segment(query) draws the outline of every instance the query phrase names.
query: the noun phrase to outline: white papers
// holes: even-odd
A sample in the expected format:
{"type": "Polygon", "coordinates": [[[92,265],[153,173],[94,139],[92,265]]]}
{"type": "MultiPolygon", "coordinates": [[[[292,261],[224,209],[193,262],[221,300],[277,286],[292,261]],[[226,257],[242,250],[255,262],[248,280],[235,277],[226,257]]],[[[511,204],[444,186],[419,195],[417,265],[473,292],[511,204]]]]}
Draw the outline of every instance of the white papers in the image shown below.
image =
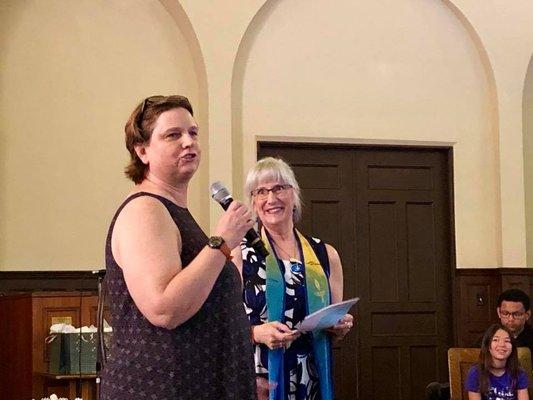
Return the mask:
{"type": "MultiPolygon", "coordinates": [[[[50,328],[50,334],[57,333],[96,333],[97,329],[94,325],[88,326],[84,326],[80,328],[77,328],[69,324],[61,323],[53,324],[50,328]]],[[[109,325],[105,319],[104,321],[104,332],[112,332],[112,329],[109,325]]]]}
{"type": "Polygon", "coordinates": [[[346,314],[353,305],[359,301],[359,298],[355,298],[347,300],[341,302],[329,305],[305,317],[305,319],[296,325],[294,328],[302,332],[318,330],[329,328],[337,324],[340,319],[346,314]]]}

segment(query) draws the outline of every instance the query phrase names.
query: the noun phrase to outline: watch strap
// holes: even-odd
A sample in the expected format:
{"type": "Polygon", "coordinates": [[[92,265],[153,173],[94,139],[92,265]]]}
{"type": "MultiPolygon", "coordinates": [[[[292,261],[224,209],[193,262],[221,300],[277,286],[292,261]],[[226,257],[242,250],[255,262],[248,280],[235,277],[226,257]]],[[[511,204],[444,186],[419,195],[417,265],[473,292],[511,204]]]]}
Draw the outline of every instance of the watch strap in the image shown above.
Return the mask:
{"type": "Polygon", "coordinates": [[[219,249],[225,256],[227,261],[231,261],[233,257],[231,254],[231,250],[224,240],[219,249]]]}
{"type": "Polygon", "coordinates": [[[228,262],[232,260],[231,250],[223,238],[219,236],[213,236],[209,238],[208,245],[211,248],[220,250],[225,256],[228,262]]]}

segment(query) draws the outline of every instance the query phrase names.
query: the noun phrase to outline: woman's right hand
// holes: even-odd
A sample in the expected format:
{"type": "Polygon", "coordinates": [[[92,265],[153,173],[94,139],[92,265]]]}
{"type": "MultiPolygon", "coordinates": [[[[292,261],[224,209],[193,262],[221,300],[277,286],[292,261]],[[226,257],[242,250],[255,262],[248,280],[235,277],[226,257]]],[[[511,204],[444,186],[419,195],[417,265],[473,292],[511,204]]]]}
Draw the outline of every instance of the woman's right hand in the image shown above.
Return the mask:
{"type": "Polygon", "coordinates": [[[215,231],[215,235],[222,237],[230,249],[234,249],[242,240],[246,232],[253,227],[253,223],[251,211],[242,203],[238,201],[233,201],[224,213],[218,222],[215,231]]]}
{"type": "Polygon", "coordinates": [[[284,347],[288,348],[293,341],[300,336],[300,332],[290,329],[284,324],[278,321],[272,321],[264,324],[252,326],[252,337],[254,342],[264,344],[271,349],[276,349],[284,347]]]}

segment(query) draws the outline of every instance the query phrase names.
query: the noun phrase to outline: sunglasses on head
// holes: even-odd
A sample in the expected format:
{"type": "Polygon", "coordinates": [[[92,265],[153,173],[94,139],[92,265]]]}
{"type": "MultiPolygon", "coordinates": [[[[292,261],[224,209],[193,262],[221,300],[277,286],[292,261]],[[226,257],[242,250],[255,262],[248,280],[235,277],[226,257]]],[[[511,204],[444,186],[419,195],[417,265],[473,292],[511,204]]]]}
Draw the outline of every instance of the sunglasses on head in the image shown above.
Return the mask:
{"type": "Polygon", "coordinates": [[[159,95],[156,95],[145,98],[142,103],[139,114],[137,116],[137,124],[138,128],[142,131],[142,123],[144,119],[144,114],[146,110],[150,105],[155,103],[160,100],[165,98],[165,96],[159,95]]]}

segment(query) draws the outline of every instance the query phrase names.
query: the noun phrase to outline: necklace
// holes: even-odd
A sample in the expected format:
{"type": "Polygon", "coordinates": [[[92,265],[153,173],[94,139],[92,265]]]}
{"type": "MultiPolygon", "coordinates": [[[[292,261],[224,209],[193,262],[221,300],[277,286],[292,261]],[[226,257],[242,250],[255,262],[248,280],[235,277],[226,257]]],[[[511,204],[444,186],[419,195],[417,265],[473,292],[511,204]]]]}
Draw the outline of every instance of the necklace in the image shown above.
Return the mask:
{"type": "Polygon", "coordinates": [[[296,258],[297,256],[297,244],[295,243],[294,249],[293,256],[286,250],[282,247],[272,238],[272,240],[276,247],[284,253],[288,257],[291,269],[292,272],[297,273],[302,271],[302,263],[296,258]]]}

